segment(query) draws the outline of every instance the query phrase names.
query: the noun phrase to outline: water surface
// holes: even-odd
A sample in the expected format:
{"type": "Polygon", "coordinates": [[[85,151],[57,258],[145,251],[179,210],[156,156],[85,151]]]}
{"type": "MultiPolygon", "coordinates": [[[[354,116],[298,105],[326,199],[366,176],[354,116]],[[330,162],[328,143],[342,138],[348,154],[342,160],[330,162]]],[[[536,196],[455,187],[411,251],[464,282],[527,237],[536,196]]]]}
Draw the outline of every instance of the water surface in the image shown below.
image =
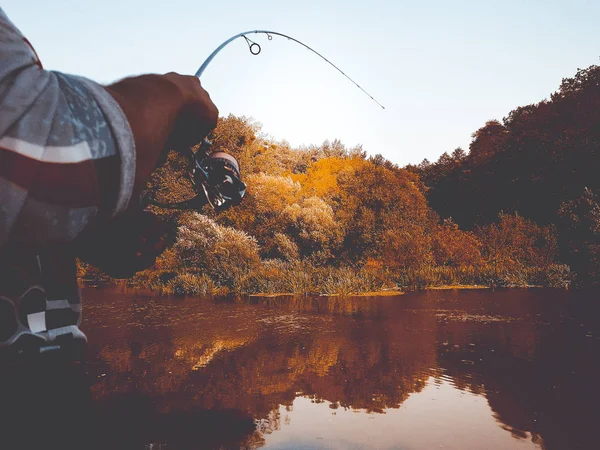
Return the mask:
{"type": "Polygon", "coordinates": [[[82,406],[80,427],[85,428],[86,448],[178,450],[212,448],[319,449],[596,449],[600,412],[600,330],[597,312],[568,292],[544,290],[464,291],[429,291],[394,297],[324,298],[257,298],[230,300],[146,296],[132,292],[103,289],[84,289],[84,330],[89,337],[87,373],[89,401],[82,406]]]}

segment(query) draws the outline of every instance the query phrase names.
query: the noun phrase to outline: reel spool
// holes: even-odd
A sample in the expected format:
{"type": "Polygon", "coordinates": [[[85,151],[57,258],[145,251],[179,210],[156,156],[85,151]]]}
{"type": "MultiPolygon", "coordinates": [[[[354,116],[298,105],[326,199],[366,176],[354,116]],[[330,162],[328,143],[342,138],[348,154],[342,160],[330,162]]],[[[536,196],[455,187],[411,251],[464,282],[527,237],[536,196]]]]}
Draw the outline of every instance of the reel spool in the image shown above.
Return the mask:
{"type": "MultiPolygon", "coordinates": [[[[192,174],[192,181],[195,190],[199,196],[204,196],[204,200],[215,210],[220,211],[239,204],[246,192],[246,185],[241,181],[239,165],[236,159],[232,156],[224,152],[219,152],[209,153],[203,149],[205,143],[203,142],[200,149],[194,156],[194,168],[192,174]]],[[[209,145],[211,144],[205,140],[209,145]]]]}

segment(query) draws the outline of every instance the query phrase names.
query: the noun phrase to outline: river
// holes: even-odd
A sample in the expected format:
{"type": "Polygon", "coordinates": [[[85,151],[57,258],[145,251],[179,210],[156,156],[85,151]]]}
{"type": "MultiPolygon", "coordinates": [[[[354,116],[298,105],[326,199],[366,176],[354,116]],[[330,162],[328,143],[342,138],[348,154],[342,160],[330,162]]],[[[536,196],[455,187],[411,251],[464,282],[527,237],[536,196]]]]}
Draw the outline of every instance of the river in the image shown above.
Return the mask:
{"type": "MultiPolygon", "coordinates": [[[[82,449],[173,450],[232,448],[297,449],[599,449],[597,433],[600,420],[600,315],[590,302],[564,290],[434,290],[387,297],[325,298],[283,297],[236,299],[189,298],[152,296],[124,290],[84,288],[84,329],[89,339],[84,377],[62,373],[58,387],[63,418],[82,449]]],[[[62,440],[64,432],[50,438],[62,440]]]]}

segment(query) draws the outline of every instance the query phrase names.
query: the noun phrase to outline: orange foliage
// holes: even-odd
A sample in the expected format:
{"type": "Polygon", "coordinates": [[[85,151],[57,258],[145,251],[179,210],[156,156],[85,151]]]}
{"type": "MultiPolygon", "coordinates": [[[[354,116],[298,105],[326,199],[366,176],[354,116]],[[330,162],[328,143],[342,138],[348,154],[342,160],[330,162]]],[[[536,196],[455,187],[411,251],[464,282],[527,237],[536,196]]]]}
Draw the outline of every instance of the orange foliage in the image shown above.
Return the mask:
{"type": "Polygon", "coordinates": [[[432,249],[435,261],[437,265],[456,267],[479,266],[483,263],[481,252],[481,243],[473,233],[460,230],[457,225],[450,220],[447,220],[441,225],[436,226],[432,234],[432,249]]]}
{"type": "Polygon", "coordinates": [[[360,168],[365,166],[368,162],[361,158],[328,157],[319,160],[311,164],[305,173],[291,175],[292,179],[300,183],[304,195],[309,196],[317,196],[326,199],[330,199],[339,195],[340,191],[338,180],[339,176],[351,176],[360,168]]]}

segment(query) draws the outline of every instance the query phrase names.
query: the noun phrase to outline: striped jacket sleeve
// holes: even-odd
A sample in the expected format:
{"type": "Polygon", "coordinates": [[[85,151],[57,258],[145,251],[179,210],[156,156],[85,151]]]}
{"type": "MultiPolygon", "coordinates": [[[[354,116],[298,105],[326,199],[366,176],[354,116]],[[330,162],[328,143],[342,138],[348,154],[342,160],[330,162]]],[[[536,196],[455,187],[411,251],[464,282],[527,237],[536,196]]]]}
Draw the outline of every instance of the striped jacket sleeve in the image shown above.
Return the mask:
{"type": "Polygon", "coordinates": [[[44,245],[71,241],[92,221],[98,218],[114,216],[126,208],[131,197],[135,172],[135,152],[133,136],[126,118],[116,101],[99,85],[84,78],[44,70],[30,44],[0,9],[0,247],[9,242],[33,245],[44,245]]]}

